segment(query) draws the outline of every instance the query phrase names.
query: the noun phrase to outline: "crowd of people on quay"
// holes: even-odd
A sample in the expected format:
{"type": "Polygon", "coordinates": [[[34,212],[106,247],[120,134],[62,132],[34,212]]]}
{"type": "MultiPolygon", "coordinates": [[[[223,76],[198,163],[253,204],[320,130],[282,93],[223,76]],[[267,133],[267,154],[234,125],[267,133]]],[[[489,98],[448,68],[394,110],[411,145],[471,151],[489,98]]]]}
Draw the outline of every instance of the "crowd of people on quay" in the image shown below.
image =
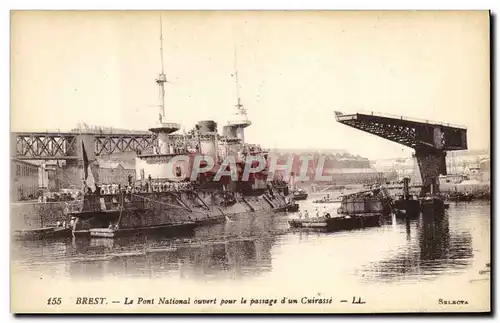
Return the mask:
{"type": "MultiPolygon", "coordinates": [[[[100,185],[96,185],[95,190],[91,190],[88,186],[86,189],[86,194],[91,195],[117,195],[123,193],[129,194],[132,193],[142,193],[165,192],[176,192],[192,190],[194,189],[192,182],[174,182],[149,180],[142,183],[137,183],[134,185],[123,185],[119,183],[105,183],[100,185]]],[[[79,200],[83,197],[83,191],[79,191],[76,193],[50,192],[39,192],[37,199],[38,203],[63,202],[69,202],[79,200]]]]}
{"type": "Polygon", "coordinates": [[[96,186],[96,191],[92,193],[99,195],[115,195],[120,194],[123,192],[128,194],[131,193],[141,193],[164,192],[176,192],[190,190],[194,189],[190,182],[179,182],[157,181],[149,180],[144,183],[137,183],[134,185],[122,185],[117,183],[107,184],[103,184],[99,186],[96,186]]]}
{"type": "Polygon", "coordinates": [[[76,194],[65,193],[59,192],[45,192],[47,193],[40,192],[37,199],[39,204],[40,203],[61,202],[66,202],[73,201],[78,199],[82,196],[82,192],[81,191],[76,194]]]}

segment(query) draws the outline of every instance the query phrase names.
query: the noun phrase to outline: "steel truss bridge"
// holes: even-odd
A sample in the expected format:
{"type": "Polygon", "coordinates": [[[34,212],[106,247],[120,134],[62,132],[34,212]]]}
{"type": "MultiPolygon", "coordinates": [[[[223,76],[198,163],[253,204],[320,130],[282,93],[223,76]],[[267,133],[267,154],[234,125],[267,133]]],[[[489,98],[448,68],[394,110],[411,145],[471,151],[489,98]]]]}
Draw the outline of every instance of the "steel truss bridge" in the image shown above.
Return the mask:
{"type": "MultiPolygon", "coordinates": [[[[94,157],[119,153],[131,152],[144,154],[153,153],[158,143],[157,138],[157,134],[144,132],[130,133],[105,133],[101,131],[84,133],[76,132],[15,132],[11,133],[11,153],[12,157],[22,160],[82,160],[82,140],[85,144],[87,155],[89,159],[93,159],[94,157]]],[[[178,145],[185,147],[192,148],[196,146],[200,138],[203,139],[205,135],[201,135],[189,134],[185,135],[177,134],[172,134],[168,136],[178,145]]],[[[239,139],[226,139],[225,140],[235,140],[239,141],[239,139]]]]}
{"type": "Polygon", "coordinates": [[[101,133],[52,132],[39,132],[35,133],[25,132],[15,132],[11,133],[12,139],[11,145],[12,157],[23,160],[28,160],[32,159],[41,160],[64,160],[81,159],[81,141],[85,142],[87,153],[92,156],[101,156],[115,153],[132,152],[149,152],[155,144],[157,139],[156,134],[136,133],[101,133]]]}
{"type": "Polygon", "coordinates": [[[464,127],[441,123],[378,114],[368,113],[344,114],[339,112],[335,112],[336,120],[341,123],[354,128],[400,144],[414,149],[420,171],[422,178],[422,188],[421,195],[424,195],[434,189],[434,193],[439,191],[439,175],[446,175],[446,151],[461,150],[467,150],[467,129],[464,127]]]}

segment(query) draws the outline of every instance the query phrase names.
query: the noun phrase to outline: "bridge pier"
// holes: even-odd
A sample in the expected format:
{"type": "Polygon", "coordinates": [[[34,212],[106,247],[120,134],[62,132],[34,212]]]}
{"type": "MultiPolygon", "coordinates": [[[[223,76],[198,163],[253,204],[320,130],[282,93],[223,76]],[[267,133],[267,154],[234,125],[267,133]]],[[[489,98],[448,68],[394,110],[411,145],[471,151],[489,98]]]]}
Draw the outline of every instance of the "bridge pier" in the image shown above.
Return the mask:
{"type": "Polygon", "coordinates": [[[415,157],[416,157],[422,181],[422,188],[419,196],[424,196],[428,193],[434,193],[434,194],[439,192],[439,175],[447,175],[446,164],[446,151],[430,148],[419,148],[415,150],[415,157]]]}

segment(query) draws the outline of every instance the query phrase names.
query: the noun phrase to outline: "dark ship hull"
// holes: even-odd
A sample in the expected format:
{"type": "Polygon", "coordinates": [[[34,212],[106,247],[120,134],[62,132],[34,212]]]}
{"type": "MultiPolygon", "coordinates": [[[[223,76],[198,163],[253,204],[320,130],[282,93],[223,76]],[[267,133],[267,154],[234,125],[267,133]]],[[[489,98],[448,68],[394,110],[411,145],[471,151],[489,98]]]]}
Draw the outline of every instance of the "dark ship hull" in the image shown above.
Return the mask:
{"type": "Polygon", "coordinates": [[[86,232],[90,235],[90,230],[94,229],[117,228],[121,230],[130,230],[145,231],[149,229],[171,227],[180,231],[200,225],[224,222],[229,215],[285,210],[288,204],[283,193],[278,190],[273,190],[273,194],[266,193],[258,195],[245,196],[241,194],[228,194],[233,197],[229,201],[221,196],[219,191],[189,191],[142,193],[126,193],[121,196],[115,195],[91,196],[82,207],[90,211],[69,213],[70,215],[77,218],[75,229],[80,235],[86,232]]]}
{"type": "MultiPolygon", "coordinates": [[[[56,227],[58,223],[66,222],[69,226],[72,217],[74,222],[73,229],[64,236],[91,237],[91,230],[113,229],[109,237],[120,235],[160,233],[164,236],[169,236],[189,233],[197,226],[224,222],[227,216],[235,216],[248,213],[294,211],[289,208],[283,189],[272,189],[246,195],[239,193],[223,193],[232,197],[228,201],[219,190],[203,190],[197,191],[191,190],[172,192],[131,193],[85,196],[85,200],[66,202],[25,204],[14,209],[12,213],[12,229],[25,239],[44,239],[53,234],[40,229],[48,227],[56,227]],[[45,234],[35,234],[41,230],[45,234]]],[[[102,237],[107,236],[104,232],[102,237]]]]}

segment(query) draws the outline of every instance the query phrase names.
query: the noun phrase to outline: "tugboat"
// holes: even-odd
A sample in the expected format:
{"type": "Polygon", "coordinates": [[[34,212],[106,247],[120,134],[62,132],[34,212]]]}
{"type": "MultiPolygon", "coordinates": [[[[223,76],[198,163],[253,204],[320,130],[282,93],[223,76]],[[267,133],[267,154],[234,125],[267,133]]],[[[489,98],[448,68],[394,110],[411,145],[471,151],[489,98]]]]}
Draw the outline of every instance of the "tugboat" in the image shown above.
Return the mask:
{"type": "Polygon", "coordinates": [[[302,189],[297,189],[293,191],[293,196],[296,201],[301,200],[306,200],[308,197],[308,193],[302,189]]]}
{"type": "Polygon", "coordinates": [[[394,211],[396,216],[400,217],[411,218],[417,217],[420,213],[420,201],[417,199],[413,199],[410,193],[409,189],[409,185],[410,179],[406,177],[403,180],[403,196],[399,199],[394,201],[393,206],[394,211]]]}
{"type": "Polygon", "coordinates": [[[424,215],[435,216],[439,216],[443,215],[445,211],[449,206],[448,204],[445,204],[443,198],[438,194],[434,193],[434,184],[430,184],[430,192],[426,193],[424,197],[420,199],[420,207],[421,211],[424,215]]]}

